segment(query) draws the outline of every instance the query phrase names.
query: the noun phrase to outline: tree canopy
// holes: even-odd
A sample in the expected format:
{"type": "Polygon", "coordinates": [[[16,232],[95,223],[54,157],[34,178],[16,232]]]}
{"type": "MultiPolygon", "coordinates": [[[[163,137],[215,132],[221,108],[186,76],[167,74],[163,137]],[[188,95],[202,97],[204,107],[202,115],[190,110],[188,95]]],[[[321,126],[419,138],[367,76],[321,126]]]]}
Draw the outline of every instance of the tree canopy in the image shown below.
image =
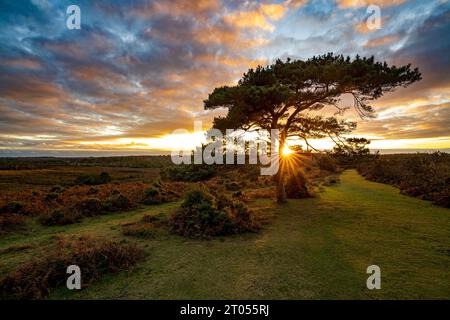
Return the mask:
{"type": "MultiPolygon", "coordinates": [[[[278,60],[273,64],[265,67],[259,66],[246,72],[236,86],[225,86],[215,89],[204,102],[205,109],[213,109],[221,107],[228,108],[228,114],[224,117],[218,117],[214,119],[213,127],[223,130],[240,128],[245,129],[255,128],[272,129],[280,129],[281,137],[285,138],[293,134],[300,132],[311,119],[307,120],[301,113],[305,111],[319,110],[327,106],[335,108],[337,113],[341,114],[351,106],[341,106],[339,103],[341,95],[348,94],[353,97],[353,106],[361,117],[372,117],[374,111],[369,102],[378,98],[397,87],[405,87],[421,79],[421,74],[417,68],[413,69],[409,64],[401,67],[390,66],[385,62],[376,62],[373,56],[368,58],[357,56],[353,59],[339,55],[329,54],[313,57],[305,61],[288,59],[284,61],[278,60]]],[[[314,123],[319,124],[320,120],[316,118],[314,123]]]]}

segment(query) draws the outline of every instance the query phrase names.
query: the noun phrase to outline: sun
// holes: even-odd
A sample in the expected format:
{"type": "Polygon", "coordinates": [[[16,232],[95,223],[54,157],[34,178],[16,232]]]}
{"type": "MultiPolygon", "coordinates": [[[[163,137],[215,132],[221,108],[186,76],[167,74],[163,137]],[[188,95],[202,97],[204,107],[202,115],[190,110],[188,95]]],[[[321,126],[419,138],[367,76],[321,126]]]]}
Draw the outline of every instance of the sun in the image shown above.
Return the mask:
{"type": "Polygon", "coordinates": [[[282,151],[282,155],[285,156],[287,156],[293,153],[294,151],[287,146],[284,146],[282,151]]]}

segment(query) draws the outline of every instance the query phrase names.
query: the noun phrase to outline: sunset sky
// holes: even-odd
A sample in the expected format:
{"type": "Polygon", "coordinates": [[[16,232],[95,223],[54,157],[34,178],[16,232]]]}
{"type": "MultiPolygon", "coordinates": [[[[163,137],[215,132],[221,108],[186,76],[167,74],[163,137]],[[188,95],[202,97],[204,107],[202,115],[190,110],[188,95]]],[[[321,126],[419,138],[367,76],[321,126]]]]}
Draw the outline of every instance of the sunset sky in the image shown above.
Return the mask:
{"type": "MultiPolygon", "coordinates": [[[[202,102],[215,87],[234,84],[248,68],[271,63],[276,59],[297,58],[305,59],[314,55],[332,52],[353,56],[358,54],[397,64],[410,63],[422,72],[423,80],[406,89],[400,88],[373,103],[378,116],[371,120],[358,120],[358,128],[354,135],[372,138],[372,148],[391,149],[444,149],[450,147],[450,2],[443,0],[427,1],[387,0],[324,0],[248,1],[228,0],[126,1],[0,0],[0,156],[29,155],[56,155],[139,154],[167,152],[170,148],[192,144],[198,135],[172,136],[171,132],[177,128],[193,130],[194,120],[202,120],[206,130],[214,116],[223,114],[223,110],[204,112],[202,102]],[[76,3],[81,9],[81,30],[68,30],[66,26],[66,7],[76,3]],[[381,6],[381,30],[369,30],[365,24],[369,3],[381,6]]],[[[325,142],[316,142],[318,147],[330,146],[325,142]]],[[[346,117],[357,119],[350,111],[346,117]]]]}

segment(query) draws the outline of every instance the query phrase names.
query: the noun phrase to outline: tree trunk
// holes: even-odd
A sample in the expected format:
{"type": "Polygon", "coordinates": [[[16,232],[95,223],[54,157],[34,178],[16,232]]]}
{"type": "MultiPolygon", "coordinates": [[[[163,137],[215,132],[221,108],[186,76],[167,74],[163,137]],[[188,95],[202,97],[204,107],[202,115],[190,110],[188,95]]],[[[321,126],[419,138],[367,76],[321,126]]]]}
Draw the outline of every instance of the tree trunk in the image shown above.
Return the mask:
{"type": "MultiPolygon", "coordinates": [[[[286,196],[284,176],[284,162],[282,158],[284,145],[286,140],[286,135],[284,130],[279,137],[279,146],[278,154],[279,164],[279,168],[278,172],[276,176],[276,184],[277,182],[276,192],[277,202],[280,203],[286,202],[287,197],[286,196]]],[[[271,129],[277,129],[277,118],[274,118],[272,124],[271,129]]]]}
{"type": "Polygon", "coordinates": [[[279,155],[279,170],[277,174],[277,188],[276,190],[277,202],[280,203],[286,202],[287,200],[285,188],[284,171],[285,173],[284,166],[284,162],[282,158],[282,151],[285,143],[281,143],[283,144],[280,144],[279,155]]]}
{"type": "Polygon", "coordinates": [[[277,202],[280,203],[286,202],[286,197],[285,186],[282,173],[278,177],[276,194],[277,198],[277,202]]]}

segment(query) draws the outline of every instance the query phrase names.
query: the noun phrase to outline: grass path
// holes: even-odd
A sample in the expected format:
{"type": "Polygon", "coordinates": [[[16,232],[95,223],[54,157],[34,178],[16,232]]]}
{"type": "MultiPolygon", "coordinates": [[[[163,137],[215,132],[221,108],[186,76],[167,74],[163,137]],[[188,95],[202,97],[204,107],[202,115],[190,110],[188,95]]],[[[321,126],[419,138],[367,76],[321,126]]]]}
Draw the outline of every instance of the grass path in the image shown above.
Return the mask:
{"type": "MultiPolygon", "coordinates": [[[[77,292],[70,292],[63,288],[54,292],[50,298],[165,299],[312,299],[445,298],[450,299],[450,210],[434,206],[428,202],[401,195],[395,187],[366,181],[352,169],[341,174],[341,183],[327,188],[314,199],[290,200],[286,205],[277,205],[268,200],[259,200],[252,205],[272,214],[271,222],[260,233],[229,237],[210,241],[189,240],[163,232],[151,240],[137,240],[147,253],[146,259],[137,265],[132,271],[119,274],[107,275],[87,289],[77,292]],[[371,291],[366,288],[366,267],[373,264],[379,265],[382,273],[382,289],[371,291]]],[[[139,209],[129,213],[92,218],[73,226],[52,228],[52,234],[45,228],[36,227],[32,235],[25,238],[6,238],[0,240],[0,248],[32,242],[33,248],[16,253],[0,254],[0,268],[9,266],[25,259],[39,250],[39,244],[46,245],[55,235],[82,234],[112,238],[123,238],[117,224],[137,220],[146,213],[155,214],[172,210],[175,204],[139,209]]]]}

